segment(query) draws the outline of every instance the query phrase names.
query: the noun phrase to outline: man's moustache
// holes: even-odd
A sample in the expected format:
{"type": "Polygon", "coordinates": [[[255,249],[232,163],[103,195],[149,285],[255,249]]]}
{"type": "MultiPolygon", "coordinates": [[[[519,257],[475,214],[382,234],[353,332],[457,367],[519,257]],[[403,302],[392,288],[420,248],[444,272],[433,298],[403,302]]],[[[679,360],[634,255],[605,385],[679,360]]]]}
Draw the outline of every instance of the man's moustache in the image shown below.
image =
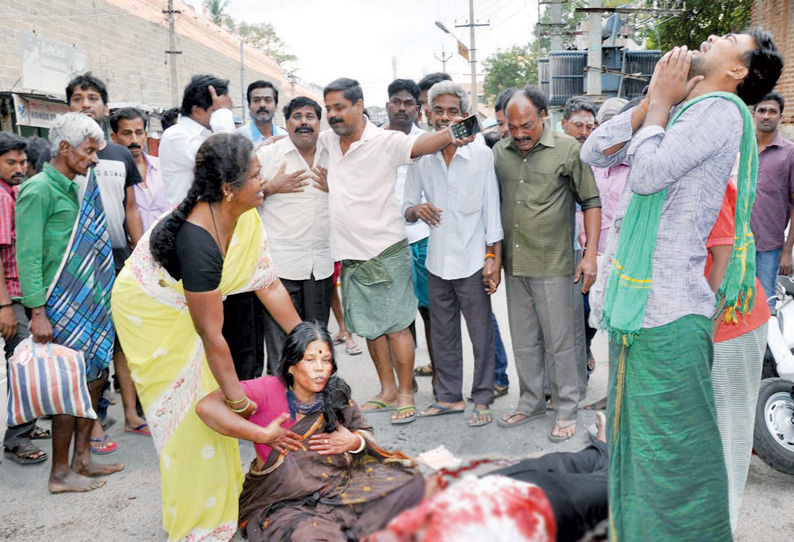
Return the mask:
{"type": "Polygon", "coordinates": [[[328,120],[329,124],[336,124],[341,123],[344,121],[340,118],[332,118],[328,120]]]}
{"type": "Polygon", "coordinates": [[[265,113],[269,113],[270,112],[269,109],[265,108],[259,108],[261,109],[257,110],[257,114],[265,113]]]}
{"type": "Polygon", "coordinates": [[[296,129],[297,134],[298,133],[314,133],[314,129],[312,127],[308,126],[303,126],[296,129]]]}
{"type": "Polygon", "coordinates": [[[142,147],[138,144],[134,143],[129,145],[128,146],[127,148],[131,150],[134,149],[139,149],[142,147]]]}
{"type": "Polygon", "coordinates": [[[522,138],[513,138],[514,142],[517,143],[529,142],[533,140],[532,139],[531,137],[526,137],[522,138]]]}

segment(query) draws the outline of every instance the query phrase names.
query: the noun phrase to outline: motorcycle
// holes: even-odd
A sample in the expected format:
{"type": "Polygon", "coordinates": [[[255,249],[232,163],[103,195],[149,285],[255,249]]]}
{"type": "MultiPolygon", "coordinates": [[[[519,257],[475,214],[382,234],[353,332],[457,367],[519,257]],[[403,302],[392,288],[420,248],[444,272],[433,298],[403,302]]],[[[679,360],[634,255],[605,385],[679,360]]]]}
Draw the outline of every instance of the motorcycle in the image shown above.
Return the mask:
{"type": "Polygon", "coordinates": [[[754,443],[755,452],[763,461],[776,470],[789,474],[794,474],[794,278],[780,275],[777,280],[776,304],[769,322],[767,332],[767,348],[763,364],[762,377],[755,414],[754,443]]]}

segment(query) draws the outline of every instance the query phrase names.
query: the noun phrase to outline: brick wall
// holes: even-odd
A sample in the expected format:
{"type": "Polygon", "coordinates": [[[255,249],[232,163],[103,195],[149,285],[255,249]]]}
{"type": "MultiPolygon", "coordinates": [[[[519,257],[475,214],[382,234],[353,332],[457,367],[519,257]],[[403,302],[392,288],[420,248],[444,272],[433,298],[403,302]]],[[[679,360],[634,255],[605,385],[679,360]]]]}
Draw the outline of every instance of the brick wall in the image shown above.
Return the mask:
{"type": "MultiPolygon", "coordinates": [[[[0,25],[0,90],[19,89],[22,59],[19,31],[34,32],[39,36],[70,44],[90,54],[91,71],[107,82],[110,102],[132,102],[167,108],[178,104],[171,103],[170,70],[164,50],[169,49],[168,25],[161,11],[168,5],[164,0],[5,0],[0,25]]],[[[239,47],[237,38],[200,17],[189,7],[177,2],[175,8],[184,10],[177,18],[177,49],[184,51],[178,58],[179,100],[183,88],[193,73],[210,73],[230,80],[230,94],[236,106],[241,102],[239,47]]],[[[281,68],[270,58],[247,46],[246,51],[246,84],[258,79],[269,79],[282,93],[280,102],[285,103],[291,96],[291,88],[281,68]]],[[[295,92],[317,98],[316,94],[298,85],[295,92]]],[[[240,113],[239,107],[235,107],[235,115],[240,113]]]]}
{"type": "Polygon", "coordinates": [[[794,139],[794,33],[792,29],[794,25],[794,0],[756,0],[753,7],[752,22],[753,26],[761,26],[773,33],[777,44],[783,53],[786,66],[775,89],[783,94],[787,104],[785,109],[783,122],[786,125],[780,128],[789,139],[794,139]]]}

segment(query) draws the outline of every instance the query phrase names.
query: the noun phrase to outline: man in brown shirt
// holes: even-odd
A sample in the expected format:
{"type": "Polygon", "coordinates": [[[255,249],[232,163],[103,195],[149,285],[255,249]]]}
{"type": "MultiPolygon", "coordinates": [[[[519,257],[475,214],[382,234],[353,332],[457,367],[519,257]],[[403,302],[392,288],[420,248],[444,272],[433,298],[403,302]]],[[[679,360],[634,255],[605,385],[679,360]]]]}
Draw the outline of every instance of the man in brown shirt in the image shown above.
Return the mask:
{"type": "Polygon", "coordinates": [[[573,326],[571,316],[573,299],[569,281],[582,281],[582,293],[587,292],[595,279],[597,247],[600,228],[600,200],[591,168],[579,159],[579,145],[574,138],[553,131],[545,126],[548,109],[548,99],[535,87],[529,86],[513,95],[505,108],[510,138],[501,141],[494,146],[495,167],[501,190],[503,227],[505,231],[504,262],[511,333],[521,393],[517,409],[497,422],[503,427],[513,427],[546,415],[543,385],[547,359],[556,423],[549,436],[553,442],[566,440],[575,434],[579,394],[573,326]],[[574,270],[574,216],[576,203],[580,204],[584,212],[587,243],[582,261],[574,270]]]}

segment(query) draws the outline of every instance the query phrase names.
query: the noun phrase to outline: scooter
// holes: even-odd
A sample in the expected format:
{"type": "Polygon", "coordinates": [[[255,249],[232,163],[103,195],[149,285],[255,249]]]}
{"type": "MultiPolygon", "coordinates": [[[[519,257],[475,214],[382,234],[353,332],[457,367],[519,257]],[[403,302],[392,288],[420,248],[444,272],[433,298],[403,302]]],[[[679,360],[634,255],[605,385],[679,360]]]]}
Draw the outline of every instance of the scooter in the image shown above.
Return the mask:
{"type": "Polygon", "coordinates": [[[776,304],[769,322],[767,332],[767,348],[763,364],[762,377],[756,409],[754,435],[754,449],[758,456],[771,467],[783,473],[794,474],[794,278],[780,275],[777,280],[776,304]]]}

